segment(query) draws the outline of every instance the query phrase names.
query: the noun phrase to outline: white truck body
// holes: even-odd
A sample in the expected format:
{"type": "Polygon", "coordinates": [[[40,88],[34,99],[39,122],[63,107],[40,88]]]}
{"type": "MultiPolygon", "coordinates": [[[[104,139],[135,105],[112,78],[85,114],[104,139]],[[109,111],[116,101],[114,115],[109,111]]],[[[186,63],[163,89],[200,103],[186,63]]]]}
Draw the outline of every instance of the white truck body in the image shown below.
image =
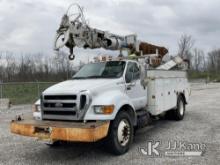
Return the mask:
{"type": "Polygon", "coordinates": [[[183,94],[186,103],[188,102],[190,93],[190,88],[188,83],[187,76],[185,71],[159,70],[156,69],[152,70],[146,70],[144,74],[144,81],[139,78],[129,83],[126,83],[125,76],[127,68],[127,63],[136,63],[140,68],[140,64],[138,62],[131,60],[125,60],[126,64],[125,70],[122,77],[114,79],[94,79],[72,80],[68,80],[57,84],[46,89],[42,94],[42,99],[43,103],[37,102],[37,105],[41,105],[41,109],[45,110],[34,114],[36,119],[73,120],[82,120],[86,121],[93,120],[113,120],[118,112],[124,105],[128,105],[132,108],[134,112],[141,109],[146,109],[151,115],[156,116],[177,106],[177,99],[179,94],[183,94]],[[98,114],[94,112],[94,107],[102,105],[114,105],[114,109],[113,113],[108,115],[104,114],[98,114]],[[68,96],[71,95],[75,95],[77,99],[73,100],[44,100],[45,96],[68,96]],[[86,108],[85,110],[79,112],[78,108],[80,103],[79,99],[81,95],[86,95],[87,99],[86,108]],[[54,111],[60,112],[69,111],[76,111],[75,115],[55,114],[54,111]],[[76,104],[76,108],[66,108],[62,107],[66,103],[72,103],[76,104]],[[54,107],[44,107],[45,103],[54,103],[54,107]],[[46,114],[44,113],[46,109],[46,114]]]}
{"type": "Polygon", "coordinates": [[[111,152],[118,155],[127,152],[132,142],[135,130],[149,125],[152,119],[162,115],[167,112],[167,116],[172,116],[176,120],[182,120],[185,112],[185,105],[188,103],[190,91],[185,71],[151,70],[145,70],[143,65],[136,61],[132,60],[121,60],[119,61],[113,61],[93,63],[85,65],[72,79],[57,84],[50,87],[43,92],[41,98],[33,107],[34,113],[33,112],[34,119],[17,116],[16,120],[11,122],[11,132],[26,136],[35,137],[48,141],[52,144],[58,141],[69,141],[92,142],[105,138],[105,142],[111,152]]]}
{"type": "Polygon", "coordinates": [[[176,105],[178,94],[178,93],[182,93],[185,97],[185,100],[188,104],[190,92],[190,88],[188,83],[187,76],[185,71],[175,71],[169,70],[171,71],[161,70],[148,70],[146,73],[146,77],[145,81],[148,87],[148,93],[147,91],[148,104],[147,108],[149,112],[153,115],[158,115],[170,109],[175,108],[177,104],[176,105]]]}

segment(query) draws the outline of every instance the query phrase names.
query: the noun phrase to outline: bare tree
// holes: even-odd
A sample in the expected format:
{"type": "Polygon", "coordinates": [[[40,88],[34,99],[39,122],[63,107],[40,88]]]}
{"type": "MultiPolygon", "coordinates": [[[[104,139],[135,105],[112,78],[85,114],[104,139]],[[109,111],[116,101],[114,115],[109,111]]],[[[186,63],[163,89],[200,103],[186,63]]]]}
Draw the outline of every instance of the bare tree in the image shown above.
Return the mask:
{"type": "Polygon", "coordinates": [[[179,50],[178,51],[178,55],[185,59],[186,59],[190,60],[191,58],[191,50],[194,44],[194,40],[193,40],[191,35],[183,34],[180,39],[178,43],[179,50]]]}
{"type": "Polygon", "coordinates": [[[201,49],[195,48],[193,51],[191,59],[192,61],[191,60],[192,67],[194,70],[198,72],[199,71],[204,71],[205,69],[205,55],[203,51],[201,49]]]}
{"type": "Polygon", "coordinates": [[[76,69],[74,69],[67,56],[63,53],[58,57],[58,59],[53,56],[44,55],[40,53],[34,54],[22,54],[18,56],[11,52],[2,52],[4,51],[0,52],[0,80],[2,80],[5,82],[19,81],[17,82],[26,81],[61,81],[67,79],[69,79],[76,71],[76,69]]]}
{"type": "Polygon", "coordinates": [[[5,55],[6,64],[5,73],[6,79],[7,81],[11,81],[12,80],[15,73],[16,69],[15,59],[12,52],[6,52],[5,55]]]}
{"type": "Polygon", "coordinates": [[[0,52],[0,82],[3,81],[3,70],[4,70],[2,58],[3,56],[3,52],[0,52]]]}
{"type": "Polygon", "coordinates": [[[208,69],[213,72],[219,73],[220,71],[220,49],[215,49],[217,50],[212,50],[212,51],[208,53],[208,60],[209,64],[208,65],[208,69]]]}

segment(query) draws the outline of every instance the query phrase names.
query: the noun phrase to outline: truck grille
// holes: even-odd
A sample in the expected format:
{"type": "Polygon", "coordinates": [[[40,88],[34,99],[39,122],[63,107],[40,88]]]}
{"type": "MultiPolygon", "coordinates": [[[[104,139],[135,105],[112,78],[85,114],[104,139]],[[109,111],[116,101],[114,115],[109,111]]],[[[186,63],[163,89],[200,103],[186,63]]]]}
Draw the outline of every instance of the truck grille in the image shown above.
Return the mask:
{"type": "Polygon", "coordinates": [[[77,96],[75,95],[59,95],[51,96],[47,95],[49,96],[44,96],[44,100],[76,100],[77,98],[77,96]]]}
{"type": "Polygon", "coordinates": [[[76,112],[74,111],[70,112],[72,111],[44,111],[44,114],[49,115],[76,115],[76,112]]]}
{"type": "Polygon", "coordinates": [[[42,119],[46,119],[65,120],[78,120],[78,115],[77,115],[80,110],[80,109],[82,102],[80,105],[81,96],[78,97],[77,95],[44,95],[42,98],[41,102],[42,114],[42,119]]]}
{"type": "Polygon", "coordinates": [[[61,107],[64,108],[74,108],[76,105],[76,103],[44,103],[44,107],[47,108],[55,108],[59,106],[60,109],[61,107]]]}

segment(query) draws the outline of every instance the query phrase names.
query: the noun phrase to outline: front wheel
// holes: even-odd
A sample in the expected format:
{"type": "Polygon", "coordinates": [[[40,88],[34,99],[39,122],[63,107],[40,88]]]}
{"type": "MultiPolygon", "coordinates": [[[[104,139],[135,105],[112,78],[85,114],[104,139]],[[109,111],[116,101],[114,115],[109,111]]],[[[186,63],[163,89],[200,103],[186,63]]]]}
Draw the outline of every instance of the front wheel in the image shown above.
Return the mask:
{"type": "Polygon", "coordinates": [[[50,148],[60,146],[62,142],[60,141],[46,141],[48,142],[44,142],[47,146],[52,147],[50,148]]]}
{"type": "Polygon", "coordinates": [[[122,111],[118,113],[115,119],[115,120],[112,121],[110,125],[109,132],[108,136],[106,140],[107,148],[108,146],[109,151],[116,155],[120,155],[126,153],[129,149],[130,145],[132,144],[133,138],[134,130],[132,122],[132,119],[128,112],[124,111],[122,111]]]}

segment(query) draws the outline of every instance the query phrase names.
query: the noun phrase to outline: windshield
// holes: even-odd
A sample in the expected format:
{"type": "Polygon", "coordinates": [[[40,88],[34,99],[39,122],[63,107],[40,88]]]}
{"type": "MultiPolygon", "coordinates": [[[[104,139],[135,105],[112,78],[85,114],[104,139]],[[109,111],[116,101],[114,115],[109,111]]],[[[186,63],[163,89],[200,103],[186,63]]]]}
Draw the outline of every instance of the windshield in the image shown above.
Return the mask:
{"type": "Polygon", "coordinates": [[[77,79],[94,78],[117,78],[122,77],[125,66],[125,62],[123,61],[109,61],[107,62],[91,63],[84,66],[73,76],[73,79],[77,79]]]}

